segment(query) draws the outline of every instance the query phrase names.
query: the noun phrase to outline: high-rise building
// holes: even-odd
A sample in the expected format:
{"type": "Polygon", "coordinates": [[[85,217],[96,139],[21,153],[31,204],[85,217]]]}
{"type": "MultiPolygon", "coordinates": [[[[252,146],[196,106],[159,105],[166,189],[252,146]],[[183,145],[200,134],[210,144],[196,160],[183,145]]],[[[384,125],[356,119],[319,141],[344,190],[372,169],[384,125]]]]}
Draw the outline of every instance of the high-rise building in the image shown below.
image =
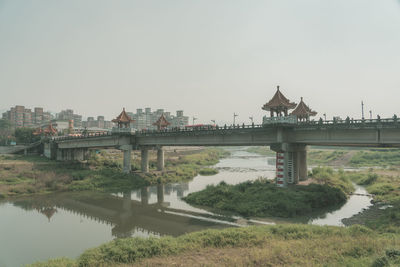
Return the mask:
{"type": "Polygon", "coordinates": [[[34,107],[34,112],[30,109],[24,108],[26,107],[19,105],[14,106],[16,107],[11,107],[10,110],[3,113],[3,119],[9,120],[15,127],[34,127],[39,126],[45,123],[48,123],[51,119],[51,114],[48,112],[44,112],[42,107],[34,107]]]}
{"type": "Polygon", "coordinates": [[[143,109],[137,109],[136,112],[137,113],[129,112],[126,113],[135,121],[131,125],[131,127],[138,130],[147,129],[156,129],[156,126],[152,125],[161,117],[162,113],[167,120],[167,121],[171,123],[168,127],[182,127],[188,124],[189,120],[189,116],[184,116],[182,110],[177,111],[176,116],[173,115],[169,112],[167,112],[163,109],[158,109],[152,112],[150,108],[145,108],[145,112],[143,112],[143,109]]]}
{"type": "Polygon", "coordinates": [[[72,109],[65,109],[67,110],[63,110],[56,115],[58,121],[59,120],[64,121],[68,121],[73,120],[74,126],[75,127],[82,127],[82,116],[74,113],[72,109]]]}

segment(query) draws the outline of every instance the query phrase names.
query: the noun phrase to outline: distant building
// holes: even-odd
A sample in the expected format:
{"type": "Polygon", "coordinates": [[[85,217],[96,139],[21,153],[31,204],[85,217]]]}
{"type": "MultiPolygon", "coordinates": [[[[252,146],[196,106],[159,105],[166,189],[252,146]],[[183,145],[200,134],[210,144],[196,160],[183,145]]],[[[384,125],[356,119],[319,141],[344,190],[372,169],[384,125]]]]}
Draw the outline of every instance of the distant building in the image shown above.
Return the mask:
{"type": "Polygon", "coordinates": [[[157,129],[157,125],[154,125],[160,118],[163,115],[166,120],[170,123],[169,128],[174,127],[181,127],[187,125],[189,121],[189,117],[184,115],[182,110],[177,111],[175,116],[168,112],[163,109],[158,109],[152,112],[150,108],[145,108],[143,113],[143,109],[137,109],[136,112],[137,113],[129,112],[126,113],[135,121],[131,125],[131,127],[137,130],[148,129],[157,129]]]}
{"type": "Polygon", "coordinates": [[[97,120],[94,119],[94,117],[88,117],[87,120],[82,122],[81,126],[77,126],[75,127],[92,128],[107,129],[111,129],[113,125],[111,121],[106,121],[104,116],[97,116],[97,120]]]}
{"type": "Polygon", "coordinates": [[[41,124],[50,122],[52,118],[51,114],[48,112],[44,112],[42,107],[34,107],[34,112],[30,109],[24,108],[26,107],[19,105],[14,106],[16,107],[11,107],[10,110],[2,114],[2,118],[7,120],[11,122],[15,127],[35,127],[41,125],[41,124]]]}
{"type": "Polygon", "coordinates": [[[60,121],[66,121],[73,120],[75,128],[76,127],[81,127],[82,125],[82,116],[74,113],[72,109],[66,109],[68,110],[63,110],[60,112],[56,114],[56,119],[60,121]]]}

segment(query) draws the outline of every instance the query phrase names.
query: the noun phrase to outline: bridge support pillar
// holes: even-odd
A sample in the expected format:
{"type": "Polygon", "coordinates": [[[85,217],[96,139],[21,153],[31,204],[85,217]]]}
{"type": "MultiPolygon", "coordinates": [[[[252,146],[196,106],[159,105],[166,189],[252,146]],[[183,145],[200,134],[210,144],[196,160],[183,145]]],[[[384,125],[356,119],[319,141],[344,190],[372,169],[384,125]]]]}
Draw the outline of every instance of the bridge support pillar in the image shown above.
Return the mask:
{"type": "Polygon", "coordinates": [[[157,187],[157,202],[158,204],[162,204],[164,201],[164,186],[162,184],[158,184],[157,187]]]}
{"type": "Polygon", "coordinates": [[[62,149],[57,149],[56,152],[56,160],[58,161],[62,161],[63,159],[63,154],[62,149]]]}
{"type": "Polygon", "coordinates": [[[164,151],[162,147],[160,147],[159,149],[158,147],[157,154],[157,170],[159,171],[163,171],[164,169],[164,151]]]}
{"type": "Polygon", "coordinates": [[[143,187],[141,190],[141,202],[143,205],[147,205],[148,204],[149,196],[149,188],[147,187],[143,187]]]}
{"type": "Polygon", "coordinates": [[[143,148],[141,151],[141,169],[143,173],[145,173],[149,172],[149,161],[148,150],[147,148],[143,148]]]}
{"type": "Polygon", "coordinates": [[[307,150],[307,146],[300,144],[279,143],[271,145],[271,149],[277,152],[276,159],[276,182],[278,186],[286,186],[289,184],[296,184],[300,181],[307,179],[307,160],[306,156],[307,150]]]}
{"type": "Polygon", "coordinates": [[[84,149],[82,148],[78,148],[76,149],[75,149],[71,152],[73,152],[73,160],[83,161],[84,159],[84,149]]]}
{"type": "Polygon", "coordinates": [[[122,149],[124,154],[123,157],[123,172],[126,173],[130,173],[131,171],[131,156],[132,146],[130,145],[123,145],[125,146],[121,146],[121,150],[122,149]]]}

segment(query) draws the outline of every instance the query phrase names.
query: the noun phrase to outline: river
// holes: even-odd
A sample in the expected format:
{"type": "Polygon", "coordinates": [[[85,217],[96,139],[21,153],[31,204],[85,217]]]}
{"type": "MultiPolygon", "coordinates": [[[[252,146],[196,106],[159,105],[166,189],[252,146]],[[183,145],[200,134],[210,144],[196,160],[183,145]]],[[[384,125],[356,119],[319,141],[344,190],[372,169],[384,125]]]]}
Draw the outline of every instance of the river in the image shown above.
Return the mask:
{"type": "MultiPolygon", "coordinates": [[[[246,152],[244,147],[228,148],[232,155],[222,160],[214,167],[220,170],[218,174],[211,176],[197,176],[190,182],[153,186],[134,191],[111,194],[91,192],[65,193],[20,198],[16,200],[0,202],[0,267],[12,267],[58,257],[77,257],[86,249],[97,246],[115,238],[136,236],[141,237],[169,235],[176,236],[189,232],[212,228],[217,229],[228,227],[256,224],[268,224],[294,222],[343,226],[341,220],[352,216],[369,207],[371,198],[367,196],[353,195],[342,207],[310,216],[293,220],[287,220],[276,218],[257,218],[247,219],[227,214],[216,214],[190,205],[181,200],[184,195],[204,189],[208,184],[217,184],[222,181],[232,184],[236,184],[248,180],[253,180],[263,177],[272,179],[275,175],[275,163],[273,158],[246,152]]],[[[362,194],[366,193],[362,187],[357,187],[356,193],[362,194]]]]}

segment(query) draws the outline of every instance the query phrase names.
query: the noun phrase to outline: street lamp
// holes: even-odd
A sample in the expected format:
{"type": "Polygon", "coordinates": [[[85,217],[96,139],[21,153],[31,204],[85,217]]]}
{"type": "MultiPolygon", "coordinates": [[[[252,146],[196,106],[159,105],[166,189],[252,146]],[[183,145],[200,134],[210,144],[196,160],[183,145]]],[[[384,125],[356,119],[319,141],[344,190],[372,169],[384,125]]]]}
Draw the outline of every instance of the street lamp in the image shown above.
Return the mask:
{"type": "Polygon", "coordinates": [[[325,120],[326,122],[326,113],[323,114],[325,120]]]}
{"type": "Polygon", "coordinates": [[[249,120],[250,118],[252,125],[253,123],[253,116],[249,117],[249,120]]]}
{"type": "Polygon", "coordinates": [[[237,116],[238,118],[238,113],[237,115],[234,111],[233,118],[233,125],[235,125],[235,120],[237,116]]]}
{"type": "Polygon", "coordinates": [[[364,105],[363,101],[361,101],[362,113],[362,120],[366,119],[364,117],[364,105]]]}
{"type": "Polygon", "coordinates": [[[369,111],[370,115],[370,120],[372,120],[372,110],[369,111]]]}

